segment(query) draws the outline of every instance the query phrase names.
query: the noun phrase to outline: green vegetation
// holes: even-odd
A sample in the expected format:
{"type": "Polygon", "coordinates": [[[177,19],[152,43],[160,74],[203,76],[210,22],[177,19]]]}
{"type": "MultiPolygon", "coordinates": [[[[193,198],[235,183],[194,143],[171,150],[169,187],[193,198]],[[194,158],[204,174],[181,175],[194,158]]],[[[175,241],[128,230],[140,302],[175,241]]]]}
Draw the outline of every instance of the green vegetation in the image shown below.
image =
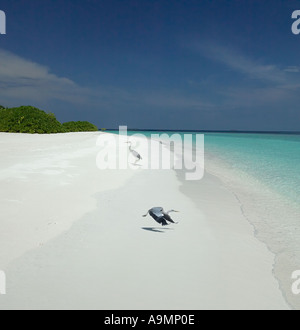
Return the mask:
{"type": "Polygon", "coordinates": [[[41,134],[50,133],[60,133],[64,132],[62,125],[58,122],[53,114],[47,114],[43,111],[33,107],[29,106],[23,106],[16,108],[0,109],[0,131],[4,132],[27,133],[37,133],[41,134]]]}
{"type": "Polygon", "coordinates": [[[2,106],[0,106],[0,132],[22,133],[39,134],[62,133],[73,132],[98,131],[97,127],[87,122],[74,122],[66,123],[62,124],[58,121],[53,113],[47,113],[41,110],[31,106],[23,106],[16,108],[5,108],[2,106]]]}
{"type": "Polygon", "coordinates": [[[81,121],[75,122],[71,121],[73,122],[67,122],[62,125],[64,129],[65,129],[69,132],[83,132],[94,131],[98,131],[98,128],[94,125],[86,121],[81,121]]]}

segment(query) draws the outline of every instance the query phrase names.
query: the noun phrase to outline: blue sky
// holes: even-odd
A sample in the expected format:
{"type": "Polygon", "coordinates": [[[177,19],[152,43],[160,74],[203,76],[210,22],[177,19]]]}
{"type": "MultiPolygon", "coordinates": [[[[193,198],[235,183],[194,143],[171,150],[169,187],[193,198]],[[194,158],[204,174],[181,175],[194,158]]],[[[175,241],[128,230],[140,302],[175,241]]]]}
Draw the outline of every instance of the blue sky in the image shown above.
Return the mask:
{"type": "Polygon", "coordinates": [[[112,0],[1,0],[0,9],[5,11],[7,19],[7,35],[0,35],[0,103],[6,106],[33,105],[56,114],[59,121],[82,120],[91,121],[100,127],[113,128],[123,124],[133,128],[182,129],[300,130],[300,35],[294,35],[291,30],[293,10],[300,10],[300,1],[282,0],[112,0]]]}

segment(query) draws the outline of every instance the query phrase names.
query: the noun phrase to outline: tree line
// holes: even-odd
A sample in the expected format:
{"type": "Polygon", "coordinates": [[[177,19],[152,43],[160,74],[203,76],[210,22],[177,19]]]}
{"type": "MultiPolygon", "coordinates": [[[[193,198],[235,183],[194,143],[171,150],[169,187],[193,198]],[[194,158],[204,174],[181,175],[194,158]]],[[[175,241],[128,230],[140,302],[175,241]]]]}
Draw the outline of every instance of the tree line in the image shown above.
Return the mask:
{"type": "Polygon", "coordinates": [[[20,133],[41,134],[62,133],[75,132],[79,132],[98,131],[98,128],[94,125],[86,121],[73,121],[64,123],[60,123],[56,118],[56,116],[52,113],[47,113],[44,111],[34,107],[30,106],[24,106],[13,108],[6,108],[0,105],[0,132],[20,133]]]}

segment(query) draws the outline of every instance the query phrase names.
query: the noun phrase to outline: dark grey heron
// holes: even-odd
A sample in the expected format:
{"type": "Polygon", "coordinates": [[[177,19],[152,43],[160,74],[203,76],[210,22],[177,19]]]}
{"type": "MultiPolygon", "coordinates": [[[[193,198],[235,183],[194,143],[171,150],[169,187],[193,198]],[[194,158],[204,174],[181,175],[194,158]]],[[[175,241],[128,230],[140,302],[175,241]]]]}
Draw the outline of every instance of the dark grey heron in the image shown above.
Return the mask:
{"type": "Polygon", "coordinates": [[[129,144],[129,150],[131,153],[136,159],[135,163],[136,162],[142,159],[141,155],[139,153],[133,149],[132,148],[132,142],[129,141],[125,143],[129,144]]]}
{"type": "Polygon", "coordinates": [[[163,208],[161,207],[153,207],[144,215],[142,216],[145,217],[149,214],[154,220],[163,226],[169,225],[168,222],[174,223],[177,224],[177,222],[174,222],[171,218],[169,214],[169,213],[174,212],[178,212],[180,211],[172,210],[165,212],[163,208]]]}

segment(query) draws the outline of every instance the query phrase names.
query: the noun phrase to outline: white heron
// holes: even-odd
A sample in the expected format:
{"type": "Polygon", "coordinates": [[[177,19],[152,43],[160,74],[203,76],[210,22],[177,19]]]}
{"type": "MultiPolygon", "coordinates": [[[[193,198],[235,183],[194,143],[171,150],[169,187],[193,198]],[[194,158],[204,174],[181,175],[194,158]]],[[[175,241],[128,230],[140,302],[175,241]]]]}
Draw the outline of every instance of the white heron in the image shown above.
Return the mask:
{"type": "Polygon", "coordinates": [[[149,214],[154,220],[163,226],[164,226],[168,225],[168,221],[169,222],[177,224],[177,222],[174,222],[169,215],[169,213],[174,212],[178,212],[180,211],[172,210],[165,212],[163,208],[161,207],[153,207],[144,215],[142,216],[145,217],[149,214]]]}
{"type": "Polygon", "coordinates": [[[132,148],[132,143],[133,142],[129,141],[125,143],[129,144],[129,150],[131,153],[136,159],[135,163],[136,162],[142,160],[142,157],[141,156],[138,152],[133,149],[132,148]]]}

